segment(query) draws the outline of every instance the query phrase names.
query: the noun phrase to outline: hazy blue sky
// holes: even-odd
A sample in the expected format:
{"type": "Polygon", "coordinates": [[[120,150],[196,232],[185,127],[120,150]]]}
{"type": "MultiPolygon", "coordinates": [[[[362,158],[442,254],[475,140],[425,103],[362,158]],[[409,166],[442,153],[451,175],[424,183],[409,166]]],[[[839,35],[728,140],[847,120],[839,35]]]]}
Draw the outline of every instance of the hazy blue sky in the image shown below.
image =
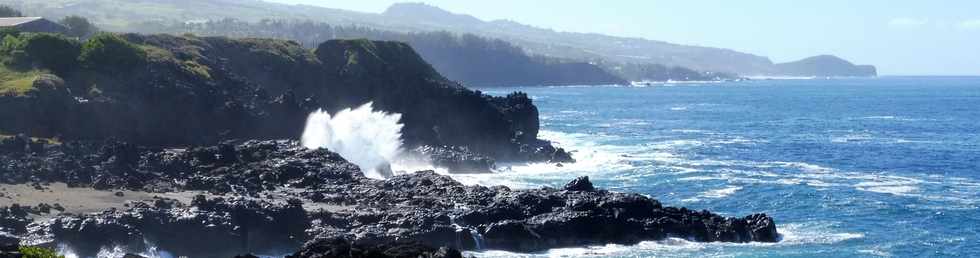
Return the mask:
{"type": "MultiPolygon", "coordinates": [[[[507,19],[531,25],[563,31],[594,32],[622,36],[631,36],[677,43],[727,48],[770,57],[775,62],[790,61],[818,54],[834,54],[857,63],[877,65],[881,74],[920,75],[980,75],[980,0],[919,1],[901,0],[817,0],[806,1],[786,0],[670,0],[491,0],[484,1],[458,0],[425,0],[424,2],[458,13],[470,14],[485,20],[507,19]]],[[[300,3],[367,12],[381,12],[390,4],[404,1],[386,0],[274,0],[279,2],[300,3]]]]}

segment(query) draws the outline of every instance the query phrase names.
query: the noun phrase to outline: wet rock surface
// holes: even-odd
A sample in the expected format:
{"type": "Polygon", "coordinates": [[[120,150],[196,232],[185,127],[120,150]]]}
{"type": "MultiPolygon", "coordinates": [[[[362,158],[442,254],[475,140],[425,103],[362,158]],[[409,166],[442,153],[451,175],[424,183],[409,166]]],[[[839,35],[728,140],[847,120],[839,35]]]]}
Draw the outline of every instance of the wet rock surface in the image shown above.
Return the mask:
{"type": "Polygon", "coordinates": [[[490,173],[494,167],[495,159],[475,153],[464,147],[438,146],[423,145],[413,149],[412,152],[419,154],[428,158],[432,165],[446,169],[451,173],[490,173]]]}
{"type": "Polygon", "coordinates": [[[338,238],[331,238],[329,239],[317,239],[306,244],[300,251],[285,257],[290,258],[403,258],[462,258],[463,256],[458,250],[444,247],[436,248],[418,242],[410,241],[399,241],[380,243],[375,243],[365,244],[352,242],[348,239],[338,238]]]}
{"type": "Polygon", "coordinates": [[[158,248],[189,257],[228,257],[253,251],[284,250],[296,250],[305,240],[305,230],[311,226],[307,214],[298,200],[291,200],[283,204],[277,204],[243,198],[208,198],[198,195],[190,205],[163,199],[152,202],[134,202],[128,210],[110,210],[94,214],[61,216],[55,219],[33,223],[27,238],[32,241],[54,242],[66,245],[77,253],[84,256],[97,254],[103,247],[125,247],[127,251],[135,253],[145,249],[150,242],[158,248]]]}
{"type": "Polygon", "coordinates": [[[774,242],[778,237],[773,219],[761,213],[738,218],[724,217],[710,212],[663,206],[659,201],[638,194],[618,193],[595,188],[586,177],[576,179],[561,189],[550,188],[515,190],[504,187],[466,186],[446,176],[430,171],[399,175],[387,180],[373,180],[364,177],[358,168],[328,150],[308,150],[292,140],[228,142],[216,146],[179,149],[146,148],[115,141],[96,143],[66,143],[59,146],[48,145],[40,152],[0,151],[0,177],[5,183],[64,182],[80,187],[158,191],[204,190],[211,193],[211,197],[197,196],[189,204],[165,199],[130,203],[127,208],[80,215],[62,214],[51,220],[31,222],[22,215],[24,207],[10,207],[0,210],[0,227],[32,244],[67,243],[80,254],[89,254],[107,246],[123,246],[136,253],[149,243],[178,255],[208,257],[221,250],[221,258],[250,253],[298,252],[293,257],[339,257],[331,254],[344,251],[354,257],[457,257],[455,250],[493,249],[526,252],[542,251],[550,248],[612,243],[631,244],[641,241],[677,237],[709,242],[774,242]]]}

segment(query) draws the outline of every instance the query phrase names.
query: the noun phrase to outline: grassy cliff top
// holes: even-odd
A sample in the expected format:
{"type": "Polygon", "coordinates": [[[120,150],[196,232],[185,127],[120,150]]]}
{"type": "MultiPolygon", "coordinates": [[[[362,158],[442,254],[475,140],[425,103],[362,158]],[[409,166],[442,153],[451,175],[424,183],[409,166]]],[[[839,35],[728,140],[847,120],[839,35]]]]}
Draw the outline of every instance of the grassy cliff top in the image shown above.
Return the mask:
{"type": "Polygon", "coordinates": [[[34,81],[42,72],[38,70],[19,71],[0,65],[0,96],[22,96],[34,89],[33,84],[34,81]]]}

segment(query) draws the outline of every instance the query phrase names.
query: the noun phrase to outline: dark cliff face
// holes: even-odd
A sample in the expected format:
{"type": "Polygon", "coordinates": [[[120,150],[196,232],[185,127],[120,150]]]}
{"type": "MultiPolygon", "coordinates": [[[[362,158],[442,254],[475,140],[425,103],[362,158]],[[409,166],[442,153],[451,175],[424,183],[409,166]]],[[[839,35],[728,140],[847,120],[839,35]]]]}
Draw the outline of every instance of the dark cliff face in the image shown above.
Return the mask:
{"type": "Polygon", "coordinates": [[[793,62],[776,64],[774,68],[776,70],[773,74],[791,76],[807,76],[830,77],[870,77],[877,76],[877,71],[875,67],[870,65],[856,65],[850,62],[835,56],[829,55],[822,55],[808,58],[793,62]]]}
{"type": "Polygon", "coordinates": [[[128,34],[121,36],[145,53],[145,59],[134,65],[82,67],[53,76],[51,90],[38,91],[32,96],[3,97],[0,101],[4,108],[0,118],[7,122],[0,126],[0,132],[70,139],[92,139],[115,138],[145,145],[171,146],[210,143],[233,138],[295,138],[300,135],[307,114],[320,107],[332,112],[373,101],[377,109],[403,114],[404,140],[410,145],[459,146],[500,159],[529,160],[534,149],[552,149],[549,144],[537,141],[537,109],[526,95],[494,97],[467,89],[442,77],[410,47],[403,43],[360,40],[340,40],[323,42],[314,52],[294,42],[268,39],[233,39],[214,37],[128,34]]]}

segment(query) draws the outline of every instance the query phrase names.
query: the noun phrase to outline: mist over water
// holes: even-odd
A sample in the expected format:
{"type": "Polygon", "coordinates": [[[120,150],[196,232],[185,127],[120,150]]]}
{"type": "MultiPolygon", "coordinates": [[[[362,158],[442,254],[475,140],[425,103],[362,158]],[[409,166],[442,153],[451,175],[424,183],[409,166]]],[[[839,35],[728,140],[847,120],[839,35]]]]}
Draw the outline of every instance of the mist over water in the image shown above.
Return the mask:
{"type": "Polygon", "coordinates": [[[301,140],[303,146],[311,149],[325,148],[339,154],[352,163],[358,165],[367,177],[378,179],[383,179],[391,175],[390,163],[398,157],[402,150],[401,130],[404,126],[399,122],[402,114],[374,110],[371,102],[355,108],[350,108],[342,110],[333,115],[321,110],[317,110],[309,115],[301,140]]]}

